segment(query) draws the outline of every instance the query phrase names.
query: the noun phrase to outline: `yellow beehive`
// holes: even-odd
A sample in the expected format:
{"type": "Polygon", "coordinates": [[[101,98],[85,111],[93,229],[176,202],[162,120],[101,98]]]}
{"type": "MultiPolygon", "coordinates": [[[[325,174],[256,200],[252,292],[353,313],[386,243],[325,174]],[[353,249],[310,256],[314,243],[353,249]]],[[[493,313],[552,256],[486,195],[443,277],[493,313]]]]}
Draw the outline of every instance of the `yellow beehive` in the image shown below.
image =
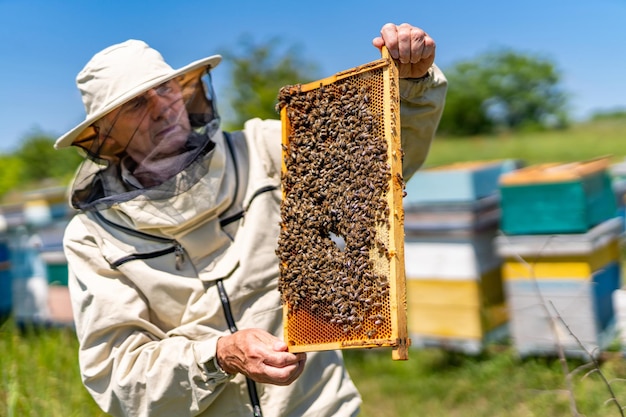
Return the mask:
{"type": "Polygon", "coordinates": [[[400,146],[399,91],[397,66],[384,49],[381,59],[312,83],[282,88],[279,99],[283,129],[283,201],[281,207],[281,233],[277,250],[281,272],[279,283],[284,309],[284,333],[290,351],[295,352],[351,348],[393,347],[393,359],[407,359],[409,342],[406,321],[406,296],[404,262],[402,151],[400,146]]]}
{"type": "Polygon", "coordinates": [[[621,256],[619,240],[615,239],[587,254],[581,254],[569,256],[545,256],[527,257],[523,259],[523,262],[515,258],[507,258],[503,264],[503,279],[508,280],[547,279],[564,279],[569,280],[573,279],[590,280],[597,271],[609,264],[619,262],[621,256]]]}
{"type": "Polygon", "coordinates": [[[408,313],[409,331],[411,335],[423,338],[437,338],[464,339],[482,341],[490,331],[504,324],[508,319],[507,308],[504,297],[499,269],[494,269],[483,274],[479,279],[473,280],[433,279],[408,279],[407,284],[408,313]]]}

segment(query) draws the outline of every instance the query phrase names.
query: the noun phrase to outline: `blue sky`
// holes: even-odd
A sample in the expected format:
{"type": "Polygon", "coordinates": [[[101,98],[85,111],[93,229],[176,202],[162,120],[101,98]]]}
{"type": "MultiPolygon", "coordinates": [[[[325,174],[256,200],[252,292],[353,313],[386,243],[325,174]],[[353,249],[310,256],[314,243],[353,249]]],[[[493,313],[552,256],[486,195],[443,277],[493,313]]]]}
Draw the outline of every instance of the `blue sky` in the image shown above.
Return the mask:
{"type": "MultiPolygon", "coordinates": [[[[285,45],[299,45],[303,56],[319,65],[323,77],[379,58],[378,51],[370,44],[383,24],[408,22],[424,28],[437,42],[437,63],[444,69],[460,60],[477,58],[483,52],[504,47],[552,60],[562,74],[563,86],[571,95],[572,114],[581,119],[596,111],[626,107],[626,0],[598,0],[585,2],[576,0],[527,0],[523,2],[499,0],[442,0],[423,2],[413,0],[375,1],[230,1],[162,0],[156,1],[116,0],[0,0],[0,153],[13,151],[25,137],[36,131],[56,136],[70,129],[84,118],[84,110],[74,83],[75,76],[94,53],[112,44],[131,38],[142,39],[160,51],[174,68],[235,45],[244,33],[259,41],[280,38],[285,45]]],[[[216,68],[214,78],[218,95],[226,81],[225,66],[216,68]]]]}

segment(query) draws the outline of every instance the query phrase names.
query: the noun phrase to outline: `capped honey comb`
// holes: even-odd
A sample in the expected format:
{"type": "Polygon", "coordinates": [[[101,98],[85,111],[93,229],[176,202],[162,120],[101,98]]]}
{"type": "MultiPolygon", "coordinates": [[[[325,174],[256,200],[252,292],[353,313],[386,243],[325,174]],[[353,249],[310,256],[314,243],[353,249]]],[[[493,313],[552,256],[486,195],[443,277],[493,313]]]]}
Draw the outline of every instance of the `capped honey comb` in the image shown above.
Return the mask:
{"type": "Polygon", "coordinates": [[[276,252],[280,261],[279,289],[283,305],[285,340],[292,352],[353,348],[392,347],[392,359],[408,359],[408,339],[406,319],[406,287],[404,257],[402,152],[400,141],[399,90],[397,65],[383,48],[381,59],[311,83],[283,87],[279,94],[283,141],[281,229],[276,252]]]}

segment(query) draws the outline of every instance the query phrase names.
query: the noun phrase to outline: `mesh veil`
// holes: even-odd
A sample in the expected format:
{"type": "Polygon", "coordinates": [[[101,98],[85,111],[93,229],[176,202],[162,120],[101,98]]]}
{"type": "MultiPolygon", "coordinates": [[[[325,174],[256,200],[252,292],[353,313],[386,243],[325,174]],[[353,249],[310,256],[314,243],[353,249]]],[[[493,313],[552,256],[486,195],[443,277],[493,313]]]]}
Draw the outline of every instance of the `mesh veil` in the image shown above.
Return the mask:
{"type": "Polygon", "coordinates": [[[209,71],[200,73],[186,74],[160,85],[140,96],[129,101],[105,116],[94,125],[96,134],[79,145],[87,157],[78,169],[72,189],[71,203],[74,208],[85,210],[101,210],[142,196],[155,201],[166,200],[188,190],[208,173],[211,152],[215,145],[211,138],[219,129],[219,118],[209,71]]]}

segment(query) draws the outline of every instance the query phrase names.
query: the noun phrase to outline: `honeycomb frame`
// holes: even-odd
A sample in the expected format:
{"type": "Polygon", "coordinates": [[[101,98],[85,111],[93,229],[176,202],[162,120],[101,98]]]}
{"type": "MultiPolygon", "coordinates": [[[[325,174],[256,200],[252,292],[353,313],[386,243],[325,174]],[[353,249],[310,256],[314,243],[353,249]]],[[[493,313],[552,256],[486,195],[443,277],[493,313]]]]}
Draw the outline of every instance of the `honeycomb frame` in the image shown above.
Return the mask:
{"type": "MultiPolygon", "coordinates": [[[[295,161],[302,162],[303,158],[296,153],[303,152],[296,139],[304,129],[298,121],[302,114],[313,114],[323,121],[329,121],[318,115],[324,113],[329,101],[340,99],[330,97],[332,92],[355,92],[352,99],[344,107],[360,106],[360,118],[352,127],[364,126],[363,120],[369,121],[360,136],[371,136],[372,142],[380,141],[380,145],[371,146],[382,153],[385,168],[384,183],[364,179],[362,188],[369,188],[383,203],[376,205],[374,226],[369,225],[371,239],[360,251],[367,252],[368,262],[361,261],[358,272],[349,259],[347,241],[343,241],[345,253],[334,251],[336,257],[342,257],[345,270],[336,270],[337,282],[328,285],[321,297],[304,286],[320,286],[318,272],[296,260],[293,240],[299,237],[292,230],[310,222],[317,212],[311,204],[311,210],[299,210],[296,214],[301,217],[295,222],[287,223],[285,212],[282,213],[281,234],[277,251],[281,260],[281,280],[285,280],[286,271],[301,270],[297,283],[286,281],[279,285],[283,303],[284,337],[290,352],[300,352],[355,348],[391,347],[393,360],[407,360],[409,343],[407,325],[406,300],[406,281],[404,265],[404,213],[402,205],[404,186],[402,175],[402,153],[400,135],[400,102],[397,64],[383,47],[381,59],[350,69],[311,83],[284,87],[278,97],[282,126],[282,155],[283,199],[281,210],[298,199],[290,195],[294,184],[298,184],[297,174],[305,172],[308,179],[315,166],[295,168],[295,161]],[[338,313],[335,304],[350,312],[338,313]],[[349,298],[350,308],[343,305],[349,298]],[[346,294],[344,299],[333,295],[346,294]],[[290,187],[287,183],[286,178],[291,178],[290,187]],[[372,276],[379,281],[370,282],[372,276]],[[287,296],[295,291],[297,295],[287,296]]],[[[347,152],[355,153],[355,148],[337,151],[338,135],[329,134],[325,140],[333,147],[333,156],[342,155],[349,159],[347,152]]],[[[335,175],[354,175],[354,164],[335,175]]],[[[332,231],[322,230],[323,239],[328,239],[332,231]]],[[[369,146],[360,146],[357,152],[367,153],[369,146]]],[[[312,249],[306,246],[297,250],[305,252],[312,249]]],[[[343,112],[339,117],[343,120],[350,116],[343,112]]],[[[319,136],[309,136],[315,141],[322,141],[319,136]]],[[[329,204],[323,197],[318,204],[329,204]]],[[[356,203],[347,200],[343,206],[356,203]]],[[[340,234],[339,241],[349,237],[340,234]]]]}

